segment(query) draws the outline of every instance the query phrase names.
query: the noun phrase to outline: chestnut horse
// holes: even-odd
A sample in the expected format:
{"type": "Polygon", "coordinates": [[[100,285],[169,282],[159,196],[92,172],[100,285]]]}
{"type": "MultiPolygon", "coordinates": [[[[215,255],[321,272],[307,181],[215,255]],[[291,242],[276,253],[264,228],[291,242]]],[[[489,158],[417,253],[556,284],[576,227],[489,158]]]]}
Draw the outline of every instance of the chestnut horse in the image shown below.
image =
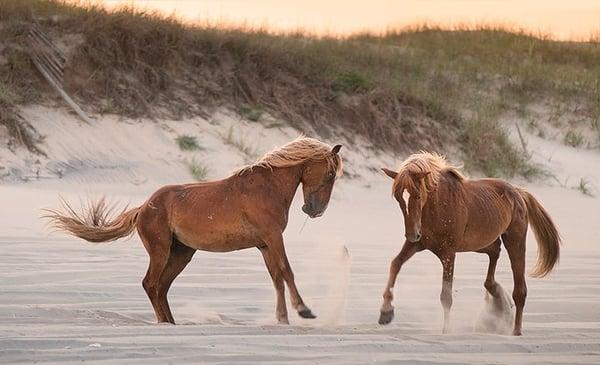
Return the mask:
{"type": "Polygon", "coordinates": [[[143,287],[151,302],[158,322],[175,323],[167,299],[167,293],[172,283],[190,261],[196,250],[226,252],[254,247],[260,249],[277,293],[276,317],[280,324],[289,324],[286,306],[284,281],[289,288],[292,304],[302,318],[316,318],[300,297],[285,250],[282,234],[287,225],[289,209],[298,187],[302,183],[304,199],[303,211],[312,218],[321,216],[327,208],[335,180],[342,172],[342,160],[338,153],[342,145],[332,147],[313,138],[301,137],[267,154],[254,164],[239,170],[231,176],[222,180],[162,187],[139,207],[123,212],[113,219],[109,219],[110,210],[102,199],[82,213],[77,213],[65,202],[66,213],[50,210],[48,217],[56,228],[91,242],[106,242],[129,236],[136,229],[149,256],[149,266],[143,282],[143,287]]]}
{"type": "Polygon", "coordinates": [[[473,251],[488,254],[489,265],[484,285],[489,294],[496,298],[500,295],[494,275],[502,243],[509,254],[514,281],[513,298],[516,308],[513,335],[521,335],[522,317],[527,291],[525,277],[526,238],[528,223],[532,226],[538,245],[538,258],[532,277],[542,277],[548,274],[558,262],[561,240],[558,232],[548,213],[529,192],[498,179],[469,180],[465,177],[441,155],[422,152],[413,155],[403,162],[398,172],[383,168],[384,172],[394,180],[392,191],[401,208],[404,218],[406,240],[400,252],[391,263],[388,282],[383,295],[384,300],[381,310],[379,324],[390,324],[394,314],[393,299],[393,289],[400,267],[417,252],[428,249],[440,259],[443,267],[443,281],[440,299],[444,310],[444,333],[449,331],[449,314],[452,303],[452,287],[455,256],[457,252],[473,251]]]}

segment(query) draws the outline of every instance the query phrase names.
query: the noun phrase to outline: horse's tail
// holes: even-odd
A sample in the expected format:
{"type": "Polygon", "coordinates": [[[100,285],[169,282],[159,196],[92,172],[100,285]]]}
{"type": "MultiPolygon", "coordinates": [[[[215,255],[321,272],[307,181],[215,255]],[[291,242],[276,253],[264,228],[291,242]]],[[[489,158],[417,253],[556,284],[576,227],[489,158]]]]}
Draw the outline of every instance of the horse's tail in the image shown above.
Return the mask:
{"type": "Polygon", "coordinates": [[[523,198],[526,204],[529,222],[534,232],[538,246],[538,253],[536,265],[531,274],[534,277],[544,277],[550,272],[559,261],[561,238],[554,223],[548,213],[532,194],[523,189],[519,189],[520,194],[523,198]]]}
{"type": "Polygon", "coordinates": [[[63,231],[90,242],[107,242],[131,235],[136,225],[139,207],[128,210],[126,208],[119,214],[115,218],[109,219],[114,209],[114,205],[108,205],[103,197],[97,202],[91,203],[80,212],[75,211],[67,202],[63,200],[64,211],[46,209],[47,214],[43,217],[50,220],[50,224],[59,231],[63,231]]]}

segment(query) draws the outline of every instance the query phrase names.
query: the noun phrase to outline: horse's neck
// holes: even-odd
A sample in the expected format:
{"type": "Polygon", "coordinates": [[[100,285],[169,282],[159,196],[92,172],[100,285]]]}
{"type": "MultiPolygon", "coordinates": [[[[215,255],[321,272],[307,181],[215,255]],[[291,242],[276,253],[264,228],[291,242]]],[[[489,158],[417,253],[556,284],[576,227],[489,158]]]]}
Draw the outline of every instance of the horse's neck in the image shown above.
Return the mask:
{"type": "Polygon", "coordinates": [[[278,189],[276,189],[280,192],[286,206],[288,210],[300,184],[301,174],[301,168],[300,164],[295,166],[288,167],[282,168],[273,168],[272,178],[278,189]]]}
{"type": "Polygon", "coordinates": [[[281,201],[288,210],[300,183],[302,168],[300,164],[295,166],[285,167],[275,167],[271,169],[258,167],[249,173],[263,178],[270,188],[268,190],[269,200],[276,200],[281,201]]]}
{"type": "Polygon", "coordinates": [[[433,217],[442,216],[453,213],[456,206],[462,199],[462,187],[458,185],[461,182],[450,182],[443,178],[440,178],[440,180],[436,186],[435,189],[429,192],[424,213],[433,217]]]}

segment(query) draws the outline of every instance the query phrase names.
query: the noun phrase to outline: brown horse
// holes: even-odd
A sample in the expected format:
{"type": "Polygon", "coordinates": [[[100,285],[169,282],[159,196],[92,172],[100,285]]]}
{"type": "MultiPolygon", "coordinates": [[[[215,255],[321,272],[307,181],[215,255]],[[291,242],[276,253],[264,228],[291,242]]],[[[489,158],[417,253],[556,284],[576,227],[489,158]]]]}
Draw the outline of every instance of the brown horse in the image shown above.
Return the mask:
{"type": "Polygon", "coordinates": [[[498,179],[467,180],[454,166],[449,164],[443,156],[422,152],[411,156],[401,165],[398,172],[383,168],[384,172],[394,180],[392,191],[401,208],[404,218],[406,240],[400,252],[392,261],[380,316],[379,324],[390,324],[394,314],[393,299],[393,289],[400,267],[417,252],[428,249],[440,259],[443,267],[443,281],[440,299],[444,310],[444,333],[449,331],[449,314],[452,303],[452,287],[455,256],[457,252],[473,251],[488,254],[489,265],[484,285],[489,294],[496,298],[500,294],[494,275],[502,244],[504,244],[510,259],[514,282],[513,297],[516,307],[513,335],[521,335],[522,317],[527,291],[525,277],[526,238],[528,222],[532,225],[538,244],[538,260],[532,276],[542,277],[548,274],[559,261],[560,237],[549,215],[536,199],[529,192],[498,179]]]}
{"type": "Polygon", "coordinates": [[[196,250],[226,252],[254,247],[260,250],[275,287],[277,296],[276,317],[279,323],[288,323],[285,295],[284,280],[289,289],[292,304],[302,318],[316,318],[304,303],[295,284],[293,274],[285,252],[282,234],[287,225],[289,209],[298,187],[302,183],[304,199],[303,211],[312,218],[321,216],[327,208],[335,180],[342,172],[342,161],[338,153],[342,145],[331,147],[313,138],[301,137],[267,154],[253,165],[243,168],[224,180],[162,187],[139,207],[123,212],[115,218],[109,220],[110,210],[102,199],[82,213],[77,213],[65,202],[66,213],[50,210],[48,217],[56,228],[91,242],[106,242],[129,236],[136,229],[149,255],[149,266],[142,284],[154,309],[157,321],[175,323],[167,299],[167,293],[172,283],[190,261],[196,250]]]}

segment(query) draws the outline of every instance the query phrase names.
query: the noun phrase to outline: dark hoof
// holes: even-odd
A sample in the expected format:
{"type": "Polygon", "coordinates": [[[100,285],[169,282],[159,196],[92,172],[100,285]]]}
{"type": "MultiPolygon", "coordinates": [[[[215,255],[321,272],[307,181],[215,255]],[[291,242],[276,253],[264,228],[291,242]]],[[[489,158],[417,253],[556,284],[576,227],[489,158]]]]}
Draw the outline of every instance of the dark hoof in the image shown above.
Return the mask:
{"type": "Polygon", "coordinates": [[[392,310],[388,312],[382,312],[380,313],[380,317],[378,323],[381,325],[386,325],[390,323],[394,317],[394,311],[392,310]]]}
{"type": "Polygon", "coordinates": [[[298,313],[300,317],[308,319],[315,319],[316,317],[311,311],[310,309],[306,308],[307,309],[300,310],[298,313]]]}

